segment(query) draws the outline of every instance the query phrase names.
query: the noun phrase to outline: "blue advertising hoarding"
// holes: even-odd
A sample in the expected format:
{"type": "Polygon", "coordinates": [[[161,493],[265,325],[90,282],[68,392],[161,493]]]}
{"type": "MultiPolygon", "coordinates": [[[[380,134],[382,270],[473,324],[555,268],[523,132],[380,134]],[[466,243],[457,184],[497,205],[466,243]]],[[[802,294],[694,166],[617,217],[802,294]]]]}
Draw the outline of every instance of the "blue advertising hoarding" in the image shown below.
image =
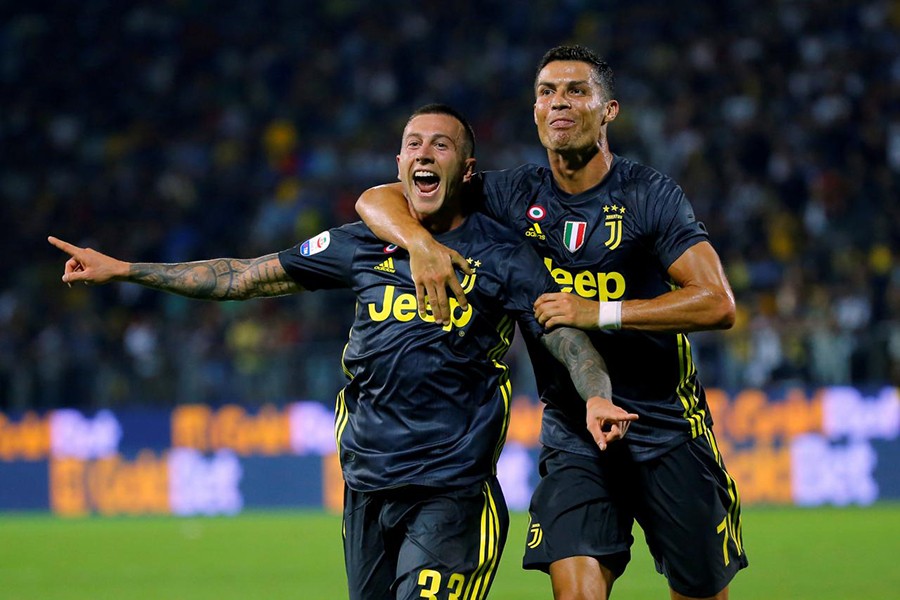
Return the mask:
{"type": "MultiPolygon", "coordinates": [[[[19,415],[0,415],[0,511],[49,511],[62,516],[167,514],[182,515],[235,514],[247,509],[288,508],[323,508],[340,511],[342,487],[330,410],[323,402],[307,401],[250,409],[240,405],[183,405],[170,410],[102,410],[89,414],[70,409],[19,415]]],[[[844,386],[813,390],[787,389],[776,393],[750,389],[730,395],[720,390],[707,390],[718,442],[732,476],[737,480],[744,504],[867,505],[881,499],[900,500],[900,397],[893,387],[865,391],[844,386]]],[[[523,396],[514,400],[507,444],[497,467],[510,509],[524,510],[536,482],[541,405],[532,399],[523,396]]]]}

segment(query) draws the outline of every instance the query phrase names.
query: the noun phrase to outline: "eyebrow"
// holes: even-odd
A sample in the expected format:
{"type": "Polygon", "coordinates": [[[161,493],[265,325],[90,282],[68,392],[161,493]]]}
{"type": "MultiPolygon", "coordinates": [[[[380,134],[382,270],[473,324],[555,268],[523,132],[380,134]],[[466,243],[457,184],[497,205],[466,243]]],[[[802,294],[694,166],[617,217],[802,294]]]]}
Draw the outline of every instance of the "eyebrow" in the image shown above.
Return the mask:
{"type": "MultiPolygon", "coordinates": [[[[456,140],[448,134],[440,133],[431,135],[428,139],[432,141],[440,139],[445,139],[450,141],[456,144],[456,140]]],[[[408,140],[411,138],[417,138],[422,140],[426,140],[427,135],[416,132],[410,132],[403,137],[404,141],[408,140]]]]}
{"type": "MultiPolygon", "coordinates": [[[[560,83],[564,86],[585,85],[590,85],[590,80],[586,79],[587,80],[565,80],[560,83]]],[[[557,87],[557,83],[544,80],[537,82],[537,87],[557,87]]]]}

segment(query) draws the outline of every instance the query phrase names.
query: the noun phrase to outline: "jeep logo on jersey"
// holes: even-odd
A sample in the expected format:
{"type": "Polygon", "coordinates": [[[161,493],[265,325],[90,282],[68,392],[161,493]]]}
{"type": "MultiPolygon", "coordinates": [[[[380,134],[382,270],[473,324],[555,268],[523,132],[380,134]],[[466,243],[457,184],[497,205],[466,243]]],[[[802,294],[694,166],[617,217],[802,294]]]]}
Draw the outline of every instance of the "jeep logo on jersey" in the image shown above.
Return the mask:
{"type": "Polygon", "coordinates": [[[585,241],[586,229],[586,222],[580,221],[566,221],[564,229],[564,244],[571,254],[580,249],[585,241]]]}
{"type": "MultiPolygon", "coordinates": [[[[434,317],[429,305],[428,312],[423,316],[417,311],[416,295],[409,293],[402,293],[396,294],[396,287],[388,284],[384,289],[384,293],[380,305],[371,302],[367,306],[369,317],[376,322],[382,322],[391,317],[401,322],[407,322],[417,318],[427,322],[434,323],[434,317]]],[[[471,320],[473,313],[472,304],[468,305],[463,311],[454,297],[449,297],[450,311],[450,322],[442,326],[443,331],[449,331],[454,327],[460,328],[466,326],[471,320]]],[[[471,284],[474,285],[475,275],[471,275],[471,284]]]]}
{"type": "Polygon", "coordinates": [[[604,213],[606,213],[604,224],[610,231],[609,238],[603,243],[608,249],[613,250],[617,248],[620,244],[622,239],[622,224],[625,211],[625,207],[619,207],[615,205],[611,206],[605,205],[603,208],[604,213]],[[612,214],[608,213],[612,210],[612,214]]]}
{"type": "Polygon", "coordinates": [[[621,299],[625,295],[626,285],[624,277],[621,273],[613,271],[607,272],[593,272],[584,270],[574,273],[563,268],[554,266],[552,258],[544,257],[544,263],[551,275],[560,287],[560,291],[567,293],[573,292],[583,298],[605,301],[621,299]]]}
{"type": "MultiPolygon", "coordinates": [[[[369,317],[375,322],[382,322],[392,317],[398,321],[407,322],[417,317],[426,322],[434,322],[434,316],[426,296],[426,315],[420,314],[417,309],[417,302],[415,294],[405,293],[395,294],[396,288],[392,285],[386,285],[381,304],[371,303],[367,305],[369,317]]],[[[473,315],[473,309],[471,303],[463,311],[454,297],[449,297],[450,311],[450,322],[443,325],[442,331],[450,331],[453,327],[462,328],[470,322],[473,315]]],[[[473,273],[464,276],[460,283],[464,293],[469,294],[474,288],[478,273],[478,268],[482,266],[482,261],[467,256],[466,260],[473,273]]],[[[392,269],[394,259],[390,258],[373,268],[380,270],[389,262],[392,269]]]]}

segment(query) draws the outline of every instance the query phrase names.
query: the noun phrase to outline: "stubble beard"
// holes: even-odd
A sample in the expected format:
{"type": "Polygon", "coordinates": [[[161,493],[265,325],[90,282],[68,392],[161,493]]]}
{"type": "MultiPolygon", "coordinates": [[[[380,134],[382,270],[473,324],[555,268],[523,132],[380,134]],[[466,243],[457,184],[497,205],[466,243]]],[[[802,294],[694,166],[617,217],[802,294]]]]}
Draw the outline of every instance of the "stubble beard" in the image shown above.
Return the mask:
{"type": "Polygon", "coordinates": [[[560,153],[569,152],[576,149],[576,141],[577,137],[570,132],[556,132],[552,131],[546,133],[542,141],[546,149],[560,153]]]}

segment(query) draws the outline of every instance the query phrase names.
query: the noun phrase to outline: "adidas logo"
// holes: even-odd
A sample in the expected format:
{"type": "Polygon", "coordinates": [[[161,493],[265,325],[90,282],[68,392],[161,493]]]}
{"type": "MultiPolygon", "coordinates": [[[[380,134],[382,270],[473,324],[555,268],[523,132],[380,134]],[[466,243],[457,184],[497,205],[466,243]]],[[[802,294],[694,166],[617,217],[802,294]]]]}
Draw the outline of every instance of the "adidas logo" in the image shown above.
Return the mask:
{"type": "Polygon", "coordinates": [[[530,228],[525,231],[525,237],[536,238],[540,240],[546,240],[546,236],[538,223],[533,223],[530,228]]]}
{"type": "Polygon", "coordinates": [[[375,270],[381,271],[389,273],[395,273],[394,260],[393,258],[389,258],[374,267],[375,270]]]}

